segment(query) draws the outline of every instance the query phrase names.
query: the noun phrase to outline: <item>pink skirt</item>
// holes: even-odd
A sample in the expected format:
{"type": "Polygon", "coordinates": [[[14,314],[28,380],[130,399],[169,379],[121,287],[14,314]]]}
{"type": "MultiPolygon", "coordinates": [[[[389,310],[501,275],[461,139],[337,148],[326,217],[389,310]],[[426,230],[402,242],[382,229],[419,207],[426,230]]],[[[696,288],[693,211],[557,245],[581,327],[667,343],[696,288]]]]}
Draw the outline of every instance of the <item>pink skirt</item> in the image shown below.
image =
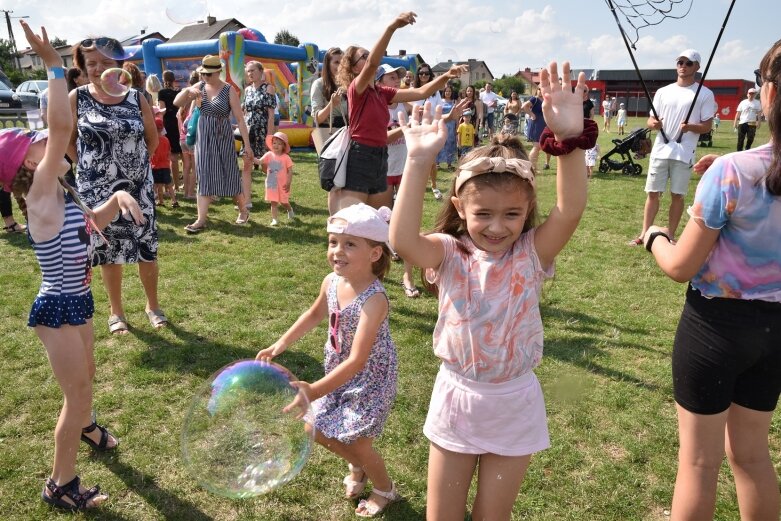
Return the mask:
{"type": "Polygon", "coordinates": [[[489,453],[506,456],[521,456],[531,454],[548,448],[550,444],[544,400],[541,387],[534,373],[530,372],[518,378],[502,383],[486,383],[470,380],[441,366],[435,383],[424,429],[424,433],[430,441],[449,451],[467,454],[480,454],[489,453]]]}

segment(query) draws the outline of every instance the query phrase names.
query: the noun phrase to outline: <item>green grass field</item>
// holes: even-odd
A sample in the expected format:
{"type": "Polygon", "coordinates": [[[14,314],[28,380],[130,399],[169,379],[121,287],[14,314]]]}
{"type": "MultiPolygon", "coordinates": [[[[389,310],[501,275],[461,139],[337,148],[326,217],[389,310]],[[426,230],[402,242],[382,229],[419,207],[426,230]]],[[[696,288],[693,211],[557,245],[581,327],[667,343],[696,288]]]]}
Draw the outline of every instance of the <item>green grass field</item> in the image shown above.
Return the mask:
{"type": "MultiPolygon", "coordinates": [[[[108,306],[98,269],[94,278],[97,374],[94,401],[99,418],[122,440],[119,451],[107,456],[94,455],[82,444],[77,467],[87,484],[99,483],[112,497],[102,509],[82,516],[102,520],[352,520],[354,504],[342,499],[346,464],[319,446],[297,479],[267,496],[241,500],[223,499],[200,489],[181,465],[180,436],[184,415],[195,392],[210,374],[231,361],[251,357],[277,339],[313,300],[326,273],[325,194],[319,187],[314,152],[293,152],[296,168],[292,200],[300,220],[271,229],[269,208],[262,202],[261,177],[255,179],[255,209],[249,226],[237,228],[231,200],[214,204],[208,230],[198,236],[187,236],[182,227],[195,219],[195,205],[185,201],[180,208],[159,210],[160,301],[172,324],[164,330],[154,331],[145,317],[143,292],[134,268],[125,269],[124,298],[132,332],[124,337],[110,337],[107,331],[108,306]]],[[[625,245],[641,228],[645,177],[596,173],[589,186],[589,204],[579,228],[557,261],[555,278],[545,286],[542,303],[546,352],[537,373],[545,391],[552,447],[534,457],[515,507],[513,519],[552,520],[665,520],[669,512],[676,469],[677,433],[670,372],[670,351],[686,287],[665,277],[645,250],[625,245]]],[[[56,517],[38,498],[52,461],[54,427],[62,398],[38,339],[25,323],[41,274],[25,235],[0,235],[2,303],[0,313],[3,362],[0,369],[0,518],[4,520],[42,520],[56,517]]],[[[391,301],[391,330],[399,351],[399,392],[395,407],[377,444],[405,500],[389,508],[384,519],[406,521],[425,519],[427,444],[422,428],[438,363],[432,353],[431,336],[437,313],[437,300],[427,294],[416,300],[406,298],[400,285],[401,265],[396,263],[385,284],[391,301]]],[[[322,348],[326,335],[325,323],[276,360],[310,382],[322,375],[322,348]]],[[[725,464],[719,487],[716,519],[739,520],[734,484],[725,464]]],[[[698,149],[698,154],[733,152],[736,137],[727,121],[715,133],[714,147],[698,149]]],[[[556,170],[545,170],[538,181],[542,214],[553,205],[556,170]]],[[[776,417],[770,436],[774,462],[781,467],[780,423],[776,417]]],[[[426,195],[424,228],[430,225],[440,203],[426,195]]],[[[603,154],[612,148],[613,134],[599,136],[603,154]]],[[[666,224],[669,197],[665,195],[657,222],[666,224]]],[[[761,127],[755,146],[768,141],[767,126],[761,127]]],[[[451,173],[440,171],[441,186],[447,186],[451,173]]],[[[628,131],[644,123],[637,118],[629,122],[628,131]]],[[[687,201],[691,202],[697,180],[695,175],[687,201]]]]}

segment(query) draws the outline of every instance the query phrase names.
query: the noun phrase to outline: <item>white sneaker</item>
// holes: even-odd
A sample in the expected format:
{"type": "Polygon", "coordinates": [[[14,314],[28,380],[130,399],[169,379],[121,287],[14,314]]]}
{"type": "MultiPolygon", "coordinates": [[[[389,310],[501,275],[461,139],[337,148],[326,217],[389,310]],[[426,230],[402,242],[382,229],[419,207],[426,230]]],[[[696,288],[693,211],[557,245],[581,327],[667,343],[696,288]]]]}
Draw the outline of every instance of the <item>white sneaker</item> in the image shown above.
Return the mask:
{"type": "Polygon", "coordinates": [[[276,219],[272,219],[270,223],[270,226],[276,226],[278,225],[278,221],[276,219]]]}
{"type": "Polygon", "coordinates": [[[287,212],[288,219],[292,220],[295,219],[295,213],[292,209],[287,212]]]}

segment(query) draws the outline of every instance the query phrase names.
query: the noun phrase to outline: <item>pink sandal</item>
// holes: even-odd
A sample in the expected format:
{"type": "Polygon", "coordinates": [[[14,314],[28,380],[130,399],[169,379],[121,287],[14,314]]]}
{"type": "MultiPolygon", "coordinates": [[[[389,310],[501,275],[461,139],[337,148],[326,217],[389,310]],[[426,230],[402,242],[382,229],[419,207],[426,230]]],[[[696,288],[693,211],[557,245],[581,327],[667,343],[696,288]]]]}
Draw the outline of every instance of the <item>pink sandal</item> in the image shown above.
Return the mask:
{"type": "Polygon", "coordinates": [[[368,477],[361,467],[348,464],[349,469],[351,473],[344,478],[343,483],[345,486],[345,495],[346,499],[354,499],[361,495],[368,481],[368,477]],[[363,478],[359,481],[352,480],[352,473],[356,472],[363,472],[363,478]]]}

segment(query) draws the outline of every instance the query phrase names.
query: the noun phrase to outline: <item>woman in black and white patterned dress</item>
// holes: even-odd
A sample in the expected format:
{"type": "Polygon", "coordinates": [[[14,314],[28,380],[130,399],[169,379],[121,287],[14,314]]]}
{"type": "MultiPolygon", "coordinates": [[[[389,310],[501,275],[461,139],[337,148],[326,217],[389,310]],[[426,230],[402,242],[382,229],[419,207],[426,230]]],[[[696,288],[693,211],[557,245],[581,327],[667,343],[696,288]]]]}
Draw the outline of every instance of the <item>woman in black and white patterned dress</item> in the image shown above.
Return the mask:
{"type": "MultiPolygon", "coordinates": [[[[230,121],[231,114],[236,120],[242,137],[245,143],[249,143],[249,136],[237,92],[228,84],[220,79],[221,62],[218,56],[208,55],[202,59],[202,64],[197,70],[200,74],[202,81],[195,85],[181,91],[174,100],[175,106],[183,106],[198,98],[202,99],[197,130],[196,159],[196,174],[198,182],[198,195],[197,200],[198,216],[195,222],[186,226],[185,230],[189,233],[198,233],[205,230],[209,206],[214,196],[227,196],[235,198],[240,211],[236,224],[242,225],[248,223],[249,215],[242,192],[242,183],[235,152],[233,132],[230,121]]],[[[251,146],[244,147],[245,161],[252,162],[253,156],[251,146]]]]}
{"type": "Polygon", "coordinates": [[[86,206],[94,208],[104,203],[118,190],[128,191],[138,203],[145,218],[145,225],[139,226],[120,214],[103,230],[106,241],[96,247],[95,263],[100,266],[111,309],[108,321],[110,333],[124,334],[129,331],[124,313],[121,291],[124,264],[138,264],[140,278],[147,297],[146,312],[150,323],[156,328],[164,326],[167,320],[158,303],[157,287],[159,274],[157,259],[158,241],[150,157],[159,142],[151,107],[139,91],[131,89],[124,95],[117,96],[108,93],[102,88],[101,75],[106,69],[122,67],[122,47],[116,40],[109,38],[88,38],[75,46],[73,53],[76,64],[87,76],[90,83],[71,91],[69,96],[75,121],[75,131],[68,154],[77,161],[77,189],[86,206]]]}

